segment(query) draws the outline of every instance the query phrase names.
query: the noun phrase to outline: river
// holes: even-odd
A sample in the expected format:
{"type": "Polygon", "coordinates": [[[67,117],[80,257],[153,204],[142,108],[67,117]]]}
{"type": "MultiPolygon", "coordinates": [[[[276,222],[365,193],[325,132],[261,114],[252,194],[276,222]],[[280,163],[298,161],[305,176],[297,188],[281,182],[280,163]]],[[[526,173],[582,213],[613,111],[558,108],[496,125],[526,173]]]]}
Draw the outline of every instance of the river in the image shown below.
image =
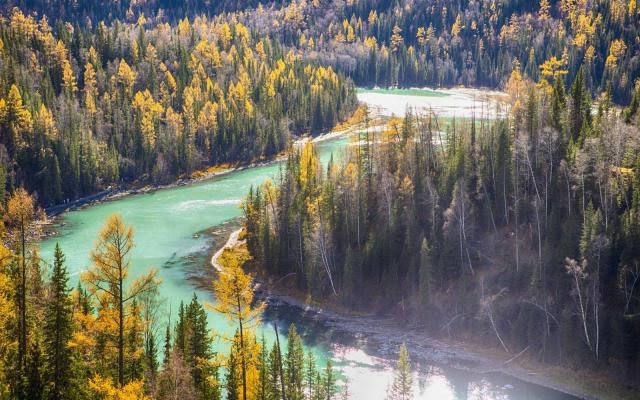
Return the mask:
{"type": "MultiPolygon", "coordinates": [[[[136,246],[131,254],[133,277],[150,267],[157,267],[162,280],[161,295],[165,299],[166,315],[171,310],[175,320],[179,303],[190,301],[195,292],[200,301],[215,302],[212,293],[185,276],[194,263],[204,263],[212,245],[212,236],[200,233],[241,216],[240,202],[251,187],[277,175],[280,163],[274,163],[237,171],[203,181],[125,197],[65,213],[56,220],[58,235],[45,239],[41,244],[42,258],[50,263],[56,241],[66,254],[67,264],[74,283],[89,264],[89,252],[106,218],[113,213],[120,213],[126,223],[134,227],[136,246]]],[[[323,320],[322,316],[311,315],[298,308],[280,304],[267,309],[265,319],[277,322],[281,332],[286,332],[289,322],[295,322],[302,334],[308,350],[314,351],[321,366],[331,356],[342,381],[348,379],[351,398],[367,400],[383,399],[393,376],[393,359],[397,350],[361,334],[355,334],[323,320]]],[[[501,374],[477,374],[424,359],[413,361],[415,399],[568,399],[573,397],[501,374]]],[[[495,94],[466,89],[443,91],[412,90],[358,89],[359,100],[369,104],[381,115],[401,115],[408,106],[431,110],[442,116],[468,116],[472,113],[481,114],[478,110],[495,110],[495,94]]],[[[317,143],[321,160],[326,163],[331,154],[338,157],[351,138],[338,136],[317,143]]],[[[235,329],[223,316],[209,311],[209,328],[218,333],[231,336],[235,329]]],[[[223,341],[216,341],[216,351],[227,352],[227,344],[223,341]]],[[[273,342],[273,328],[263,329],[267,342],[273,342]]]]}

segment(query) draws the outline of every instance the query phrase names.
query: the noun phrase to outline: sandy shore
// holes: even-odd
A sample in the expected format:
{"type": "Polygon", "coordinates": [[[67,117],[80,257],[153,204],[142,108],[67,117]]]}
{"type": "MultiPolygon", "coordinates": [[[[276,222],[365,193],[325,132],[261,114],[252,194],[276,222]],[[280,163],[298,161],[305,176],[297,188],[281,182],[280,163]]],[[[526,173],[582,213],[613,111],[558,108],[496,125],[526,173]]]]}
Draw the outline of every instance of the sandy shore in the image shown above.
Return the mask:
{"type": "Polygon", "coordinates": [[[218,250],[213,255],[210,260],[210,265],[214,267],[218,272],[222,272],[222,266],[218,261],[220,257],[226,249],[231,249],[239,244],[244,241],[239,241],[239,236],[242,231],[242,228],[236,230],[231,233],[225,245],[218,250]]]}

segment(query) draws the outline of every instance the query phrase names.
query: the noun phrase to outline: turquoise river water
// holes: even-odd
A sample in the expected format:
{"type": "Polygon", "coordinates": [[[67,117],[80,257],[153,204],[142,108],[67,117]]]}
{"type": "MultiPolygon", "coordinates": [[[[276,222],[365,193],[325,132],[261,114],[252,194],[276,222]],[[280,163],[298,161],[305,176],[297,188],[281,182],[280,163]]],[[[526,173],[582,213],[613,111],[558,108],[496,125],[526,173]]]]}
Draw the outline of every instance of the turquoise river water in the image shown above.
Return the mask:
{"type": "MultiPolygon", "coordinates": [[[[206,229],[218,226],[241,215],[240,202],[250,188],[276,176],[280,163],[276,163],[233,172],[204,181],[155,191],[151,193],[132,195],[63,214],[57,221],[57,235],[44,240],[41,244],[42,257],[50,263],[55,243],[59,242],[65,254],[72,281],[77,281],[79,274],[89,266],[89,253],[99,230],[111,213],[120,213],[127,224],[134,226],[136,246],[132,253],[132,277],[151,267],[157,267],[162,281],[161,292],[168,313],[169,308],[175,313],[181,301],[189,302],[195,292],[201,301],[214,303],[215,299],[210,291],[199,287],[191,280],[186,278],[186,271],[194,261],[208,263],[207,255],[212,244],[212,236],[196,234],[206,229]]],[[[393,349],[384,351],[378,346],[368,343],[366,335],[351,335],[306,318],[302,309],[284,306],[267,312],[266,319],[276,322],[283,334],[290,322],[295,322],[302,333],[308,349],[314,353],[322,366],[331,357],[343,383],[348,378],[351,399],[383,399],[393,376],[393,349]]],[[[572,398],[561,393],[499,374],[475,374],[425,361],[414,362],[415,399],[567,399],[572,398]]],[[[358,94],[362,101],[372,101],[376,107],[390,109],[397,106],[399,100],[410,105],[414,98],[420,106],[426,105],[436,111],[441,101],[445,116],[451,107],[451,101],[447,102],[448,92],[432,96],[415,95],[415,91],[395,93],[377,89],[375,91],[359,90],[358,94]]],[[[344,135],[317,143],[317,148],[325,164],[332,153],[337,158],[350,139],[344,135]]],[[[212,331],[231,336],[235,328],[223,316],[209,311],[208,322],[212,331]]],[[[268,343],[274,340],[273,330],[270,326],[263,331],[268,343]]],[[[217,351],[227,352],[227,343],[219,340],[215,345],[217,351]]],[[[467,103],[472,103],[467,91],[454,96],[467,96],[467,103]]]]}

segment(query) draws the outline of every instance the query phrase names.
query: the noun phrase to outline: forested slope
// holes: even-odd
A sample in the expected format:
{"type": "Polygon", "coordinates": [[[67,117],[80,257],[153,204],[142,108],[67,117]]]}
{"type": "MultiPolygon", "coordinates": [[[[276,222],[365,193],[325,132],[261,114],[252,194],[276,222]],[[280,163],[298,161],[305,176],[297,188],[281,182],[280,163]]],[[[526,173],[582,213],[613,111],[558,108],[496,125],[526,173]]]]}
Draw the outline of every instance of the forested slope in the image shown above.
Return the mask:
{"type": "Polygon", "coordinates": [[[640,287],[638,283],[640,260],[640,140],[638,103],[640,88],[636,91],[634,105],[621,113],[613,107],[607,94],[600,97],[597,112],[593,112],[586,82],[580,72],[566,95],[560,77],[551,90],[539,89],[515,70],[508,83],[512,100],[509,118],[491,121],[475,119],[450,121],[444,133],[434,117],[408,113],[402,119],[392,119],[383,132],[366,131],[351,148],[344,163],[321,167],[312,145],[291,156],[277,183],[268,182],[250,192],[244,203],[248,244],[256,266],[275,278],[286,277],[292,287],[315,298],[360,311],[385,313],[433,335],[447,335],[496,346],[514,354],[526,349],[528,356],[539,361],[612,370],[617,377],[636,383],[640,356],[640,287]]]}
{"type": "Polygon", "coordinates": [[[0,179],[0,187],[11,189],[22,185],[35,194],[42,205],[89,194],[109,185],[138,180],[145,182],[165,182],[199,167],[225,162],[248,161],[271,157],[289,146],[291,134],[302,134],[330,128],[349,115],[356,103],[351,81],[328,67],[308,65],[296,54],[284,48],[275,40],[253,34],[232,16],[184,20],[176,25],[147,21],[142,14],[134,24],[113,23],[110,27],[103,23],[90,30],[60,22],[53,28],[46,17],[37,19],[16,9],[5,19],[0,20],[0,179]]]}
{"type": "Polygon", "coordinates": [[[97,2],[27,1],[22,6],[54,18],[59,16],[94,25],[103,20],[108,24],[117,19],[134,23],[141,13],[151,18],[174,23],[186,17],[232,12],[253,30],[275,38],[284,45],[300,49],[308,59],[324,64],[329,63],[351,76],[359,85],[416,85],[447,86],[456,85],[500,87],[505,84],[516,60],[523,66],[523,72],[535,82],[551,68],[567,70],[569,82],[573,81],[580,67],[584,65],[585,77],[594,93],[605,90],[610,83],[615,102],[626,103],[630,100],[635,78],[640,74],[640,8],[635,0],[407,0],[401,1],[379,0],[348,0],[344,1],[312,0],[265,2],[252,1],[234,2],[178,2],[157,0],[133,2],[97,2]]]}
{"type": "Polygon", "coordinates": [[[631,101],[635,80],[640,74],[640,9],[633,0],[502,1],[326,1],[316,0],[285,3],[231,2],[96,2],[30,1],[19,4],[26,12],[40,12],[36,17],[11,8],[13,3],[4,4],[5,14],[1,24],[0,98],[4,104],[0,113],[4,167],[0,174],[11,188],[23,184],[38,194],[39,203],[50,204],[95,192],[111,184],[139,180],[149,182],[168,181],[195,168],[227,161],[245,161],[275,154],[286,147],[290,131],[297,134],[329,128],[352,111],[354,96],[347,75],[360,85],[447,86],[458,85],[504,88],[514,67],[531,80],[550,87],[557,75],[572,83],[580,70],[592,97],[607,89],[615,103],[626,105],[631,101]]]}

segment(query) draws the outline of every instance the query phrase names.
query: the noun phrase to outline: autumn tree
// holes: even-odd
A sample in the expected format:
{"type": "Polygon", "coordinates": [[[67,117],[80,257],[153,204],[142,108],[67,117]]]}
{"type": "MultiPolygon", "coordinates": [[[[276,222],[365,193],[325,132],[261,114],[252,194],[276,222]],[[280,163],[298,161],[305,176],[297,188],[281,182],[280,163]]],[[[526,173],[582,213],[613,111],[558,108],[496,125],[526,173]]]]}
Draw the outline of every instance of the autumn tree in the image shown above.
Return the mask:
{"type": "Polygon", "coordinates": [[[42,218],[38,213],[32,197],[22,188],[18,188],[9,199],[4,217],[4,221],[10,246],[16,255],[18,268],[16,279],[17,286],[16,297],[18,316],[18,368],[26,368],[26,359],[29,339],[28,306],[27,298],[28,294],[28,258],[34,254],[30,248],[40,232],[39,223],[42,218]]]}
{"type": "Polygon", "coordinates": [[[232,322],[238,325],[238,355],[241,372],[242,400],[246,400],[248,391],[248,379],[247,374],[248,364],[254,356],[249,352],[252,348],[249,337],[254,336],[250,334],[260,321],[260,316],[264,308],[264,303],[253,306],[254,293],[251,283],[251,276],[243,271],[241,264],[234,258],[230,258],[219,274],[218,278],[213,284],[214,290],[218,304],[209,306],[211,308],[223,314],[232,322]]]}
{"type": "Polygon", "coordinates": [[[124,387],[125,383],[125,324],[127,317],[131,315],[132,310],[130,306],[143,293],[153,290],[160,283],[156,276],[156,270],[152,270],[131,281],[128,280],[131,265],[130,260],[130,253],[134,245],[133,238],[133,229],[125,225],[120,215],[114,213],[107,220],[99,235],[94,248],[91,253],[92,267],[82,275],[82,279],[88,287],[89,291],[97,298],[103,308],[108,309],[114,313],[114,322],[116,327],[117,347],[117,379],[119,387],[124,387]]]}

